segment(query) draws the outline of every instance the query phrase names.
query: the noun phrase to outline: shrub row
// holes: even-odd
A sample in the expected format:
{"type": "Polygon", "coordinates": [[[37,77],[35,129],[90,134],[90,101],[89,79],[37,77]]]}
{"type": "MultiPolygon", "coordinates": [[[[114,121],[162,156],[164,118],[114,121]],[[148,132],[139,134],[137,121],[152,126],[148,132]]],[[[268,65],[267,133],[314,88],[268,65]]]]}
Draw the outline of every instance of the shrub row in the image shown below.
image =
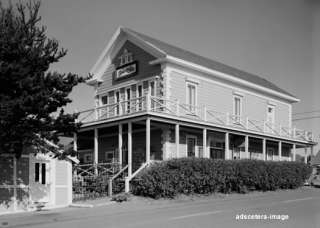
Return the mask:
{"type": "Polygon", "coordinates": [[[175,159],[154,164],[143,171],[132,181],[132,190],[133,194],[155,198],[165,197],[172,198],[178,194],[205,194],[217,192],[226,193],[236,192],[241,193],[245,193],[252,190],[264,191],[280,189],[293,189],[303,185],[304,181],[311,175],[311,167],[301,162],[283,162],[251,160],[216,160],[201,158],[183,158],[181,159],[175,159]]]}

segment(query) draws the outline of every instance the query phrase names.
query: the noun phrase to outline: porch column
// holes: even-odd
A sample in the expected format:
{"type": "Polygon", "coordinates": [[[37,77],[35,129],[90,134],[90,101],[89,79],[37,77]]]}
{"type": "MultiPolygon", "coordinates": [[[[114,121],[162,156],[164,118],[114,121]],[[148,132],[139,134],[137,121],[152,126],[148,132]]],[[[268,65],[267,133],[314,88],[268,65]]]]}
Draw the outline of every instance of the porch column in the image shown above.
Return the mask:
{"type": "Polygon", "coordinates": [[[180,137],[180,126],[181,125],[177,124],[175,126],[175,135],[176,151],[176,158],[179,158],[180,154],[179,156],[179,143],[180,139],[179,141],[180,137]]]}
{"type": "Polygon", "coordinates": [[[293,152],[292,150],[293,154],[293,161],[296,161],[296,144],[293,144],[293,149],[292,147],[293,152]]]}
{"type": "Polygon", "coordinates": [[[282,143],[280,140],[278,143],[278,153],[279,159],[281,162],[282,158],[282,143]]]}
{"type": "Polygon", "coordinates": [[[118,146],[119,160],[120,168],[122,165],[122,148],[123,144],[122,133],[122,124],[119,124],[118,127],[118,146]]]}
{"type": "Polygon", "coordinates": [[[262,149],[263,159],[265,162],[266,158],[266,140],[267,139],[263,138],[263,147],[262,145],[263,148],[262,149]]]}
{"type": "Polygon", "coordinates": [[[225,160],[229,160],[230,158],[229,143],[229,132],[226,132],[225,135],[225,160]]]}
{"type": "Polygon", "coordinates": [[[146,120],[146,162],[149,163],[150,161],[150,120],[149,116],[146,120]]]}
{"type": "Polygon", "coordinates": [[[308,150],[307,146],[306,148],[305,146],[305,150],[304,163],[308,164],[307,163],[308,151],[308,150]]]}
{"type": "Polygon", "coordinates": [[[209,158],[207,151],[207,130],[205,127],[203,130],[203,156],[201,157],[208,158],[209,158]]]}
{"type": "Polygon", "coordinates": [[[312,145],[310,148],[310,155],[313,157],[314,154],[313,147],[312,145]]]}
{"type": "Polygon", "coordinates": [[[130,122],[128,122],[128,177],[130,178],[132,174],[132,123],[130,122]]]}
{"type": "Polygon", "coordinates": [[[97,176],[98,172],[96,165],[98,164],[98,128],[95,128],[94,131],[94,147],[93,162],[95,166],[94,172],[97,176]]]}
{"type": "Polygon", "coordinates": [[[246,159],[250,159],[249,150],[249,137],[247,134],[245,137],[245,157],[246,159]]]}

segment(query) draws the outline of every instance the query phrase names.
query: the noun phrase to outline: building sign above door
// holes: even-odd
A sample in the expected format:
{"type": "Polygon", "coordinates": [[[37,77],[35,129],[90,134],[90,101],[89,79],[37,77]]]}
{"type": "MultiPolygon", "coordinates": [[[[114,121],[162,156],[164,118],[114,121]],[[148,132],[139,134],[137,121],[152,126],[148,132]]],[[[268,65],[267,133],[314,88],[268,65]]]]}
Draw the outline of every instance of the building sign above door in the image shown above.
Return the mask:
{"type": "Polygon", "coordinates": [[[119,58],[120,62],[119,67],[116,68],[116,79],[120,79],[132,76],[133,75],[137,72],[137,62],[135,61],[133,61],[133,57],[132,53],[128,52],[127,49],[124,49],[123,53],[119,58]]]}

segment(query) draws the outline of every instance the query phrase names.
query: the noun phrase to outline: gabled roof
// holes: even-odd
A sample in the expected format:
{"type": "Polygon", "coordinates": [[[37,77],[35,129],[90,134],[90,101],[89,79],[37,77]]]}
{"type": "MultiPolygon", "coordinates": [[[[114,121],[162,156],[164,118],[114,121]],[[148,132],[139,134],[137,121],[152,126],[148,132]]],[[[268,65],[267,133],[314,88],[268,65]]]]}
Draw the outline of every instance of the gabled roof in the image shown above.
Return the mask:
{"type": "MultiPolygon", "coordinates": [[[[284,90],[280,88],[276,85],[263,78],[258,76],[238,69],[224,64],[202,56],[196,54],[191,52],[159,40],[146,35],[127,28],[120,27],[116,33],[120,34],[122,32],[126,34],[134,37],[145,43],[159,52],[158,58],[164,58],[171,57],[190,63],[215,71],[231,76],[235,79],[241,80],[275,92],[288,98],[290,101],[295,102],[300,101],[296,97],[284,90]]],[[[102,53],[106,54],[106,50],[102,53]]],[[[108,44],[109,48],[112,45],[108,44]]],[[[112,39],[114,42],[115,38],[112,39]]],[[[103,57],[101,55],[100,59],[103,57]]]]}

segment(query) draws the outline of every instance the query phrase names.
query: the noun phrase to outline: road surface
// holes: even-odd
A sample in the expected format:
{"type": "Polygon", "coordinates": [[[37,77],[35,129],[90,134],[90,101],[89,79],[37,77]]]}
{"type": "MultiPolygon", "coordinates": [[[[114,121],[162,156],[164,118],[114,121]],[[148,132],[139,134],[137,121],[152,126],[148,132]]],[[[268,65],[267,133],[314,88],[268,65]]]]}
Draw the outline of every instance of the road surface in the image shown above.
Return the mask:
{"type": "Polygon", "coordinates": [[[70,208],[38,212],[27,213],[16,215],[6,215],[0,216],[0,227],[13,227],[52,228],[62,227],[65,228],[110,228],[114,227],[119,228],[139,228],[150,227],[154,228],[163,227],[181,227],[185,228],[192,227],[235,227],[239,228],[246,227],[261,227],[320,228],[320,188],[308,188],[310,187],[296,190],[261,193],[253,193],[245,195],[231,195],[226,197],[220,198],[209,196],[192,199],[172,200],[161,200],[157,201],[137,199],[126,203],[118,203],[90,208],[70,208]]]}

